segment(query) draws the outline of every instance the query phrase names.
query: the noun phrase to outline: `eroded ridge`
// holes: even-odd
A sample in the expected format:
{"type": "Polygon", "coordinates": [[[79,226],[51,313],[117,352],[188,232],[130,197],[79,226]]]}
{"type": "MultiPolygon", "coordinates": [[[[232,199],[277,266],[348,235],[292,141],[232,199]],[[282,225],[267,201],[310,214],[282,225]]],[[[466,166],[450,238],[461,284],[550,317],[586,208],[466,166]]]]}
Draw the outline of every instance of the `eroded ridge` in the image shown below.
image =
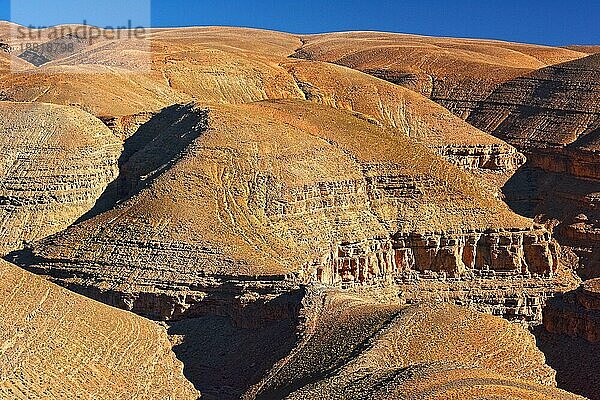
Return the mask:
{"type": "MultiPolygon", "coordinates": [[[[450,287],[478,278],[501,285],[515,280],[524,288],[520,296],[537,296],[541,305],[546,297],[573,287],[577,282],[560,266],[557,247],[545,229],[513,213],[469,174],[441,159],[425,146],[346,112],[304,101],[273,101],[237,106],[211,106],[206,123],[204,114],[185,108],[179,128],[200,126],[199,134],[180,133],[190,138],[177,157],[157,169],[151,179],[114,207],[33,245],[30,254],[18,254],[13,260],[35,272],[50,276],[55,282],[108,303],[160,319],[172,319],[216,313],[229,315],[254,302],[265,302],[302,283],[317,282],[346,287],[396,284],[433,276],[450,280],[450,287]],[[540,287],[549,289],[542,297],[534,293],[540,287]]],[[[155,129],[156,137],[130,157],[122,176],[138,176],[135,165],[145,166],[155,151],[163,152],[169,135],[180,130],[155,129]]],[[[539,316],[537,310],[509,306],[514,318],[534,321],[539,316]]],[[[471,302],[489,312],[488,299],[475,296],[471,302]]]]}
{"type": "Polygon", "coordinates": [[[505,190],[508,202],[521,212],[556,224],[556,236],[561,243],[571,248],[580,257],[579,274],[586,278],[600,277],[600,271],[597,266],[600,259],[600,215],[598,206],[600,197],[600,106],[600,54],[595,54],[584,58],[541,69],[505,83],[496,89],[467,119],[470,123],[512,144],[528,156],[528,164],[509,181],[505,190]]]}
{"type": "Polygon", "coordinates": [[[427,399],[499,397],[523,399],[568,399],[577,397],[555,388],[554,371],[544,364],[544,355],[536,348],[534,337],[524,329],[499,318],[474,312],[468,309],[445,304],[416,305],[407,308],[389,303],[380,303],[357,296],[333,292],[317,295],[313,292],[304,302],[300,339],[295,349],[286,357],[279,361],[263,379],[246,393],[245,399],[287,398],[292,399],[325,398],[354,399],[364,398],[365,393],[371,398],[396,398],[427,399]]]}
{"type": "Polygon", "coordinates": [[[453,163],[471,171],[511,174],[525,162],[525,158],[512,147],[488,134],[473,128],[441,106],[417,93],[358,71],[332,64],[312,61],[295,61],[283,65],[297,82],[307,100],[341,109],[346,109],[357,113],[375,124],[387,127],[401,135],[413,138],[453,163]]]}
{"type": "Polygon", "coordinates": [[[22,247],[24,242],[36,240],[64,229],[92,207],[108,185],[118,174],[117,160],[121,152],[121,143],[101,121],[76,108],[37,103],[22,103],[0,102],[0,151],[2,155],[0,163],[0,252],[5,253],[22,247]]]}
{"type": "Polygon", "coordinates": [[[300,58],[330,62],[359,70],[396,84],[404,86],[436,101],[461,118],[467,118],[474,109],[501,84],[538,69],[588,56],[584,49],[571,49],[488,40],[480,40],[453,38],[440,38],[424,36],[375,32],[342,32],[303,36],[303,46],[293,55],[300,58]]]}

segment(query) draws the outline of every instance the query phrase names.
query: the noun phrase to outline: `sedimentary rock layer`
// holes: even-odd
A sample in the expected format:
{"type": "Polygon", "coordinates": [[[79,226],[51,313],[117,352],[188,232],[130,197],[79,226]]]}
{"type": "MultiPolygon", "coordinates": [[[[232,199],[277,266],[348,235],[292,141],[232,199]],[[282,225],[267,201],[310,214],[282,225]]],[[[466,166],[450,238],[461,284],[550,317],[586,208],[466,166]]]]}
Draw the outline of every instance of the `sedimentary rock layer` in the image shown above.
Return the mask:
{"type": "Polygon", "coordinates": [[[64,399],[156,399],[160,398],[197,399],[199,394],[184,377],[182,364],[176,360],[165,330],[154,323],[124,311],[113,308],[75,294],[6,262],[0,260],[0,397],[7,399],[57,398],[64,399]]]}
{"type": "Polygon", "coordinates": [[[31,104],[0,102],[0,152],[2,156],[0,163],[0,253],[21,248],[24,241],[36,240],[66,228],[91,208],[107,186],[118,174],[117,161],[121,151],[121,143],[102,122],[79,109],[45,104],[31,104]]]}
{"type": "Polygon", "coordinates": [[[31,254],[19,255],[14,260],[66,286],[115,305],[157,318],[174,319],[211,312],[228,314],[258,299],[263,303],[300,283],[315,282],[347,286],[394,282],[412,270],[416,275],[438,273],[461,280],[490,269],[519,280],[534,275],[546,283],[554,282],[561,273],[556,247],[546,230],[513,213],[468,174],[437,157],[428,148],[348,113],[308,102],[277,101],[240,106],[211,107],[208,111],[191,105],[169,108],[146,123],[128,141],[122,160],[122,172],[112,198],[113,205],[64,231],[34,245],[31,254]]]}
{"type": "Polygon", "coordinates": [[[285,64],[286,68],[296,81],[308,100],[337,108],[350,110],[364,115],[377,123],[410,137],[431,148],[450,161],[467,169],[501,172],[513,172],[525,162],[524,157],[505,143],[474,128],[435,103],[412,91],[357,71],[336,65],[318,62],[299,61],[285,64]]]}
{"type": "Polygon", "coordinates": [[[565,334],[576,337],[582,338],[592,343],[596,343],[600,342],[600,279],[593,279],[585,282],[579,289],[552,300],[544,310],[544,315],[543,320],[545,328],[552,333],[565,334]]]}
{"type": "Polygon", "coordinates": [[[598,206],[600,195],[600,94],[600,55],[596,54],[581,59],[545,68],[508,82],[498,88],[472,112],[468,119],[470,123],[512,144],[527,155],[528,165],[509,182],[505,192],[508,203],[518,203],[528,198],[531,217],[539,214],[541,219],[560,221],[555,231],[562,243],[572,248],[581,258],[579,271],[582,276],[590,278],[600,276],[597,266],[599,255],[598,237],[600,214],[598,206]]]}
{"type": "Polygon", "coordinates": [[[303,46],[295,53],[296,57],[330,62],[354,68],[416,91],[438,102],[462,118],[466,118],[480,100],[484,100],[498,85],[543,67],[584,57],[587,53],[561,48],[503,42],[497,41],[431,37],[373,32],[346,32],[339,33],[303,36],[303,46]]]}
{"type": "Polygon", "coordinates": [[[550,172],[564,173],[581,178],[600,180],[600,166],[597,155],[600,148],[600,55],[595,54],[585,58],[545,68],[510,81],[500,86],[469,116],[468,121],[481,129],[507,141],[528,154],[533,167],[537,167],[550,172]]]}

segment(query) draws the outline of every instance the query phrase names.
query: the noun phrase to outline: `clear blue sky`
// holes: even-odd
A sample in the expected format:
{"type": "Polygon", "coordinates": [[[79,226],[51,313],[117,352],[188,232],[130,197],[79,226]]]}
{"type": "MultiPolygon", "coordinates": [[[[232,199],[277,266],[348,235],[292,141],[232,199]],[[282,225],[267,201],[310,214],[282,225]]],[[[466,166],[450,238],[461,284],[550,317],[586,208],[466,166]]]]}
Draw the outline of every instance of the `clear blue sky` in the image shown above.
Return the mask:
{"type": "MultiPolygon", "coordinates": [[[[131,3],[152,3],[150,15],[150,7],[144,8],[149,13],[132,11],[132,20],[145,21],[151,18],[151,24],[156,27],[202,25],[224,25],[257,27],[297,33],[310,33],[345,30],[376,30],[446,36],[492,38],[514,41],[560,45],[569,44],[600,44],[600,0],[365,0],[267,0],[245,1],[209,0],[202,1],[180,0],[13,0],[13,4],[19,4],[19,18],[23,19],[23,12],[32,20],[49,21],[53,24],[60,22],[81,22],[83,13],[88,22],[103,26],[120,24],[131,3]],[[36,4],[28,9],[27,4],[36,4]],[[81,11],[87,7],[87,12],[81,11]]],[[[0,19],[9,19],[10,0],[0,0],[0,19]]]]}

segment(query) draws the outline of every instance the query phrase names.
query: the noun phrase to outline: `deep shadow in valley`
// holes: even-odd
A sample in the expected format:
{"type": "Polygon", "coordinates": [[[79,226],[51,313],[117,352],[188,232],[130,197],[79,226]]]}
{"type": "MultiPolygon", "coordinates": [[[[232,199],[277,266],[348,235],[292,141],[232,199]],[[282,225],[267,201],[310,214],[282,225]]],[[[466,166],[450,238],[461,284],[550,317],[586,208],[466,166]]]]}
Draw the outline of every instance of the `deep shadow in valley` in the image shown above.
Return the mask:
{"type": "Polygon", "coordinates": [[[291,351],[296,343],[296,322],[291,319],[270,322],[256,327],[239,327],[232,318],[221,316],[208,316],[199,318],[189,319],[171,323],[168,333],[172,336],[175,342],[173,349],[177,357],[184,365],[184,375],[202,394],[202,399],[217,400],[239,399],[252,385],[257,383],[275,363],[291,351]]]}
{"type": "Polygon", "coordinates": [[[546,331],[543,326],[537,326],[533,331],[536,338],[538,347],[546,355],[546,363],[557,372],[556,379],[559,388],[577,394],[584,396],[592,400],[600,400],[600,343],[593,344],[581,339],[559,334],[553,334],[546,331]]]}

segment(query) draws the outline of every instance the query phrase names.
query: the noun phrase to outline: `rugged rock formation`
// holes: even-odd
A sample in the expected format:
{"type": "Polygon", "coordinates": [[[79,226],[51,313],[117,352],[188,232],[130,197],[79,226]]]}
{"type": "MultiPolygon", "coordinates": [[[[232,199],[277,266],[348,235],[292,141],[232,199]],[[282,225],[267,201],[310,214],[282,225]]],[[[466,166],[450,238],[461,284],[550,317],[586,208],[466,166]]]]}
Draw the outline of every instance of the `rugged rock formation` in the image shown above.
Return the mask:
{"type": "Polygon", "coordinates": [[[515,147],[472,126],[430,100],[434,99],[462,117],[478,118],[485,114],[486,99],[522,81],[512,79],[546,66],[583,57],[584,52],[480,40],[442,39],[362,32],[302,37],[259,30],[227,28],[151,29],[145,33],[150,45],[144,49],[131,40],[84,42],[70,35],[50,39],[49,30],[37,31],[37,43],[76,41],[68,57],[18,53],[31,62],[14,57],[15,39],[3,34],[14,25],[0,24],[0,99],[25,103],[0,103],[5,144],[0,140],[6,166],[0,172],[0,242],[7,258],[53,282],[45,282],[9,264],[0,264],[0,294],[8,308],[0,322],[0,395],[30,397],[193,398],[197,395],[182,376],[161,328],[146,320],[64,291],[53,283],[117,307],[167,322],[175,354],[185,364],[184,375],[210,399],[335,398],[474,398],[572,399],[570,395],[555,388],[554,376],[529,334],[518,325],[475,310],[534,325],[544,317],[558,331],[589,335],[598,296],[587,289],[570,293],[580,282],[565,266],[571,251],[597,253],[576,243],[595,243],[598,204],[595,113],[565,108],[560,93],[595,107],[594,57],[539,72],[549,82],[517,94],[523,104],[490,104],[487,129],[511,118],[536,125],[522,136],[500,135],[531,154],[528,166],[515,147]],[[538,197],[554,193],[538,222],[515,214],[498,198],[501,185],[532,217],[540,214],[538,197]],[[568,115],[564,136],[532,142],[554,116],[568,115]],[[522,109],[529,98],[550,97],[549,109],[528,120],[522,109]],[[555,214],[563,198],[579,205],[555,214]],[[558,232],[569,247],[563,252],[551,236],[558,232]],[[524,194],[520,187],[533,176],[536,183],[524,194]],[[470,306],[470,310],[439,302],[470,306]]]}
{"type": "Polygon", "coordinates": [[[497,318],[454,306],[433,303],[405,308],[391,304],[370,302],[355,296],[330,293],[324,296],[305,299],[300,339],[294,350],[276,364],[263,380],[246,393],[244,399],[288,398],[292,399],[325,398],[353,399],[366,398],[455,398],[468,399],[497,397],[532,399],[555,399],[576,397],[554,388],[554,372],[544,364],[544,357],[536,347],[533,336],[518,326],[497,318]]]}
{"type": "MultiPolygon", "coordinates": [[[[536,275],[542,287],[555,282],[556,292],[570,287],[557,259],[555,246],[546,230],[516,215],[466,173],[444,161],[419,144],[345,112],[307,102],[279,101],[232,107],[211,107],[208,113],[189,106],[168,110],[142,126],[126,145],[114,208],[99,209],[97,215],[35,245],[31,254],[19,254],[13,260],[72,289],[117,306],[157,318],[170,319],[214,313],[232,315],[248,304],[267,302],[300,283],[313,281],[345,286],[395,282],[407,274],[442,273],[459,281],[477,275],[492,277],[488,269],[520,280],[536,275]]],[[[484,298],[472,302],[484,305],[484,298]]]]}
{"type": "Polygon", "coordinates": [[[467,119],[470,123],[511,143],[528,154],[533,167],[537,167],[550,172],[566,173],[576,177],[600,180],[600,169],[596,153],[600,148],[600,101],[598,97],[600,90],[600,55],[593,55],[585,58],[545,68],[503,84],[490,95],[467,119]]]}
{"type": "Polygon", "coordinates": [[[564,295],[552,300],[544,310],[544,316],[543,320],[545,328],[552,333],[566,334],[571,336],[583,338],[591,342],[596,343],[600,342],[600,279],[592,279],[584,283],[578,290],[564,294],[564,295]]]}
{"type": "Polygon", "coordinates": [[[526,167],[510,180],[504,191],[508,202],[518,207],[525,203],[527,215],[533,216],[540,215],[541,220],[553,219],[559,221],[555,231],[559,240],[574,250],[581,257],[580,274],[587,278],[600,277],[600,271],[597,266],[600,259],[599,230],[600,210],[598,206],[600,197],[600,83],[600,55],[596,54],[582,59],[542,69],[503,84],[470,115],[468,122],[509,142],[526,154],[529,161],[526,167]]]}
{"type": "Polygon", "coordinates": [[[121,151],[121,144],[101,121],[78,109],[44,104],[32,104],[0,102],[0,150],[2,157],[0,164],[0,253],[21,248],[24,241],[32,241],[63,230],[91,208],[107,186],[118,174],[117,160],[121,151]]]}
{"type": "MultiPolygon", "coordinates": [[[[72,56],[44,63],[42,68],[28,68],[36,73],[12,74],[0,79],[4,87],[3,97],[14,101],[41,101],[59,104],[76,105],[110,123],[121,136],[118,120],[135,120],[141,115],[153,113],[166,106],[194,99],[202,103],[243,103],[267,99],[290,98],[306,98],[332,106],[355,110],[372,119],[423,142],[454,163],[478,172],[496,171],[495,176],[486,176],[498,188],[525,160],[512,147],[479,131],[450,115],[447,111],[411,91],[344,68],[313,62],[290,63],[286,57],[302,44],[298,37],[266,31],[225,28],[194,28],[171,30],[149,30],[146,38],[152,41],[152,47],[138,49],[135,42],[121,40],[116,43],[104,42],[89,46],[72,56]],[[144,74],[136,74],[127,69],[143,63],[153,67],[144,74]],[[134,61],[122,61],[118,54],[130,54],[134,47],[137,55],[134,61]],[[78,79],[64,79],[75,74],[78,79]]],[[[36,31],[33,35],[44,38],[49,33],[36,31]]]]}
{"type": "Polygon", "coordinates": [[[316,62],[299,61],[285,65],[304,93],[306,99],[322,104],[363,114],[374,122],[395,130],[402,135],[406,135],[428,146],[453,163],[470,170],[504,172],[510,175],[525,162],[524,157],[505,143],[478,130],[449,113],[446,109],[410,90],[372,77],[366,74],[336,65],[316,62]]]}
{"type": "Polygon", "coordinates": [[[164,329],[151,322],[127,312],[112,308],[68,291],[31,274],[13,265],[0,260],[0,383],[0,397],[7,399],[36,398],[77,399],[83,398],[108,399],[124,398],[133,399],[155,399],[159,398],[196,399],[198,394],[183,376],[181,363],[176,360],[164,329]]]}
{"type": "Polygon", "coordinates": [[[438,102],[457,115],[464,118],[499,85],[532,71],[551,65],[584,57],[587,53],[561,48],[484,40],[444,38],[373,32],[347,32],[339,33],[303,36],[303,46],[295,53],[295,57],[331,62],[359,70],[416,91],[438,102]]]}

